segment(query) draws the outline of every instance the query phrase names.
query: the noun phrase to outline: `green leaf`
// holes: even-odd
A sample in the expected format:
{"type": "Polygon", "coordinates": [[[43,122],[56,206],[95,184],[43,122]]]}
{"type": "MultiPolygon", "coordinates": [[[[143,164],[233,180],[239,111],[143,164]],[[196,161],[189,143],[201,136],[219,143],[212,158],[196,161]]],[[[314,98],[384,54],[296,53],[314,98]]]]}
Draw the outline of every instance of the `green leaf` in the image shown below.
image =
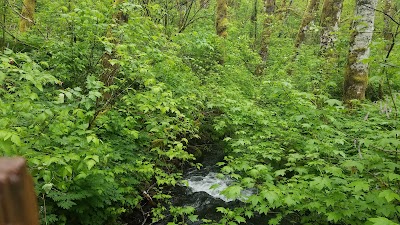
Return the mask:
{"type": "Polygon", "coordinates": [[[373,225],[398,225],[398,224],[386,218],[382,217],[376,217],[378,218],[373,218],[367,219],[372,222],[373,222],[373,225]]]}
{"type": "Polygon", "coordinates": [[[189,215],[188,217],[191,222],[195,222],[198,221],[198,215],[189,215]]]}
{"type": "Polygon", "coordinates": [[[369,190],[369,186],[368,182],[362,180],[358,180],[356,181],[355,181],[349,184],[350,187],[354,187],[354,191],[356,192],[363,191],[367,191],[369,190]]]}
{"type": "Polygon", "coordinates": [[[43,88],[42,84],[38,82],[34,82],[35,87],[41,92],[43,92],[43,88]]]}
{"type": "Polygon", "coordinates": [[[343,173],[341,168],[334,166],[328,166],[330,167],[326,167],[325,170],[328,173],[330,173],[335,176],[339,177],[343,176],[343,173]]]}
{"type": "Polygon", "coordinates": [[[61,92],[58,96],[57,101],[56,99],[56,103],[60,104],[64,103],[65,99],[64,100],[65,95],[62,93],[61,92]]]}
{"type": "Polygon", "coordinates": [[[293,196],[287,195],[284,199],[284,203],[289,206],[292,206],[296,204],[297,202],[291,197],[293,196]]]}
{"type": "Polygon", "coordinates": [[[334,221],[336,224],[341,218],[342,220],[342,215],[340,213],[336,212],[329,212],[328,214],[327,212],[328,218],[327,217],[328,221],[334,221]]]}
{"type": "Polygon", "coordinates": [[[44,185],[43,184],[42,189],[47,193],[45,194],[49,194],[49,193],[51,190],[54,184],[52,183],[48,183],[44,185]]]}
{"type": "Polygon", "coordinates": [[[275,171],[274,175],[275,173],[275,177],[282,176],[284,176],[286,172],[286,169],[283,169],[275,171]]]}
{"type": "Polygon", "coordinates": [[[348,160],[343,163],[342,164],[342,165],[350,170],[352,170],[352,168],[356,168],[359,170],[357,171],[363,172],[364,168],[364,165],[359,162],[351,160],[348,160]]]}
{"type": "Polygon", "coordinates": [[[238,215],[233,218],[239,223],[245,223],[246,221],[247,220],[243,217],[238,215]]]}
{"type": "Polygon", "coordinates": [[[400,200],[400,196],[396,193],[389,189],[382,191],[379,195],[379,197],[383,197],[389,202],[393,201],[395,199],[400,200]]]}
{"type": "Polygon", "coordinates": [[[241,182],[245,187],[250,188],[254,187],[255,182],[253,178],[247,177],[245,179],[244,177],[241,181],[241,182]]]}
{"type": "Polygon", "coordinates": [[[235,199],[239,198],[240,194],[241,196],[241,191],[244,189],[240,186],[238,185],[234,185],[232,186],[231,186],[222,191],[221,194],[222,194],[228,198],[231,199],[235,199]]]}
{"type": "Polygon", "coordinates": [[[269,220],[268,223],[270,225],[276,225],[280,224],[281,221],[283,217],[282,214],[279,213],[276,217],[269,220]]]}
{"type": "Polygon", "coordinates": [[[2,83],[6,76],[6,74],[1,71],[0,72],[0,85],[2,83]]]}
{"type": "Polygon", "coordinates": [[[318,189],[318,190],[322,190],[324,187],[331,188],[331,181],[328,177],[324,176],[326,177],[316,177],[312,179],[314,180],[310,182],[310,187],[314,187],[318,189]]]}
{"type": "Polygon", "coordinates": [[[260,202],[264,199],[263,198],[257,195],[250,195],[252,196],[248,197],[248,200],[246,201],[251,202],[252,205],[255,206],[260,202]]]}
{"type": "Polygon", "coordinates": [[[272,205],[275,201],[279,199],[279,194],[274,191],[264,190],[262,191],[261,191],[260,195],[264,198],[268,200],[268,202],[272,205]]]}
{"type": "Polygon", "coordinates": [[[20,146],[21,146],[21,141],[19,136],[15,134],[14,133],[11,137],[11,139],[10,139],[15,145],[20,146]]]}
{"type": "Polygon", "coordinates": [[[254,215],[255,214],[251,211],[248,211],[248,210],[244,212],[245,216],[249,218],[253,217],[254,215]]]}
{"type": "Polygon", "coordinates": [[[336,106],[334,105],[341,106],[343,105],[342,101],[340,101],[336,99],[329,99],[324,102],[326,103],[330,106],[336,106]]]}
{"type": "Polygon", "coordinates": [[[234,169],[232,167],[228,166],[224,166],[221,170],[223,173],[228,174],[234,172],[234,169]]]}
{"type": "Polygon", "coordinates": [[[388,177],[390,181],[400,181],[400,175],[398,174],[393,173],[389,173],[388,175],[387,173],[387,177],[388,177]]]}
{"type": "Polygon", "coordinates": [[[86,161],[86,165],[87,163],[88,170],[91,170],[96,163],[96,161],[91,159],[91,160],[86,161]]]}

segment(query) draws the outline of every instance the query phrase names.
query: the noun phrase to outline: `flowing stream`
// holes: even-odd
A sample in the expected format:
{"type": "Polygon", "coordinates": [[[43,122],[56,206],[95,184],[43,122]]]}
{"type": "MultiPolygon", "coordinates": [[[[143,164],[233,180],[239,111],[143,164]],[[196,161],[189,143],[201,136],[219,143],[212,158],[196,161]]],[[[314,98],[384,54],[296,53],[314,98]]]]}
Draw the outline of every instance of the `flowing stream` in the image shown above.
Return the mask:
{"type": "MultiPolygon", "coordinates": [[[[220,193],[234,181],[226,177],[221,179],[218,175],[219,169],[215,164],[220,161],[222,161],[224,156],[222,151],[220,152],[215,151],[213,152],[206,152],[201,162],[204,166],[200,169],[191,168],[185,171],[184,178],[187,182],[187,186],[184,185],[176,187],[173,192],[173,204],[176,206],[190,206],[195,208],[199,219],[209,219],[217,221],[222,218],[222,214],[215,211],[217,207],[233,208],[244,204],[241,201],[229,199],[220,193]]],[[[264,224],[268,224],[268,223],[265,217],[263,218],[254,218],[250,221],[247,221],[246,224],[253,225],[264,224]],[[262,222],[257,220],[262,219],[262,222]]],[[[242,193],[244,197],[249,196],[255,191],[253,190],[244,190],[242,193]]],[[[199,221],[194,223],[188,222],[189,225],[197,225],[202,223],[199,221]]]]}

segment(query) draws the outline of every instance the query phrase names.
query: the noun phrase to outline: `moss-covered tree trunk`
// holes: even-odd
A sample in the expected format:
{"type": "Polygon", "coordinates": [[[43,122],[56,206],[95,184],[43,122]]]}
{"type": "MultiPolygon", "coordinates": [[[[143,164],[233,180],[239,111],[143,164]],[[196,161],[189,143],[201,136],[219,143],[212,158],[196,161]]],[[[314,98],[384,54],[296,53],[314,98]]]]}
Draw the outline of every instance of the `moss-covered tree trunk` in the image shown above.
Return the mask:
{"type": "Polygon", "coordinates": [[[258,20],[257,22],[258,16],[258,0],[253,0],[253,10],[251,16],[251,21],[253,25],[253,29],[250,32],[250,38],[251,36],[254,40],[254,46],[256,46],[257,39],[258,25],[258,20]]]}
{"type": "Polygon", "coordinates": [[[265,7],[265,11],[266,17],[264,21],[263,28],[263,30],[261,40],[261,44],[260,55],[262,58],[263,62],[266,62],[268,57],[268,49],[272,30],[274,11],[275,13],[275,7],[276,3],[275,0],[266,0],[264,1],[265,7]]]}
{"type": "Polygon", "coordinates": [[[321,17],[321,34],[320,38],[321,52],[325,52],[329,49],[333,48],[335,42],[337,38],[336,32],[338,31],[341,14],[343,5],[343,0],[325,0],[323,6],[321,17]]]}
{"type": "Polygon", "coordinates": [[[227,32],[227,28],[228,22],[227,13],[228,7],[227,0],[217,0],[216,15],[216,31],[217,35],[221,37],[226,38],[228,34],[227,32]]]}
{"type": "MultiPolygon", "coordinates": [[[[111,52],[107,52],[103,55],[102,59],[102,63],[104,70],[100,78],[100,79],[104,84],[107,88],[108,87],[114,84],[114,79],[119,70],[119,66],[117,63],[113,64],[109,61],[117,58],[115,51],[116,51],[115,47],[119,44],[119,40],[113,36],[111,27],[107,34],[107,36],[111,41],[114,46],[114,47],[111,52]]],[[[126,22],[128,18],[127,17],[121,10],[117,10],[113,15],[113,19],[116,24],[120,24],[126,22]]],[[[118,8],[125,0],[114,0],[113,4],[114,8],[118,8]]],[[[113,96],[109,93],[104,93],[103,96],[103,100],[108,100],[113,96]]]]}
{"type": "Polygon", "coordinates": [[[307,6],[307,8],[303,16],[302,22],[299,29],[296,39],[295,43],[295,47],[297,48],[303,43],[305,39],[306,33],[309,28],[310,23],[315,20],[316,13],[318,10],[320,2],[320,0],[310,0],[307,6]]]}
{"type": "Polygon", "coordinates": [[[368,71],[369,67],[367,62],[362,62],[370,56],[370,50],[369,46],[371,42],[374,29],[375,11],[377,0],[357,0],[356,2],[354,19],[352,26],[352,34],[350,42],[350,48],[348,56],[348,63],[345,74],[344,89],[344,99],[346,103],[353,99],[357,99],[361,100],[365,99],[365,93],[368,82],[368,71]]]}
{"type": "Polygon", "coordinates": [[[268,51],[270,40],[270,38],[272,30],[274,14],[275,10],[276,2],[275,0],[265,0],[264,3],[265,12],[266,16],[263,25],[263,29],[261,39],[261,46],[260,51],[259,53],[262,59],[262,65],[260,65],[256,72],[257,75],[261,75],[265,69],[266,63],[268,59],[268,51]]]}
{"type": "Polygon", "coordinates": [[[24,0],[22,9],[21,16],[19,24],[19,31],[21,32],[25,32],[29,27],[33,25],[34,21],[34,15],[36,4],[36,0],[24,0]]]}

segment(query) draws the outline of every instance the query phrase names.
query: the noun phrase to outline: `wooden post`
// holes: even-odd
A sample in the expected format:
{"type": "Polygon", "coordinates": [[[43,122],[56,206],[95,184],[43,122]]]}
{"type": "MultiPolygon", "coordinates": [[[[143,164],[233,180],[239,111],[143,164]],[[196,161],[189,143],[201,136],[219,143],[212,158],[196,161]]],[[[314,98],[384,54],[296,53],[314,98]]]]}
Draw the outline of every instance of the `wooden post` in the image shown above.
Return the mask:
{"type": "Polygon", "coordinates": [[[27,170],[25,158],[0,158],[0,225],[39,225],[37,201],[33,186],[33,181],[27,170]]]}

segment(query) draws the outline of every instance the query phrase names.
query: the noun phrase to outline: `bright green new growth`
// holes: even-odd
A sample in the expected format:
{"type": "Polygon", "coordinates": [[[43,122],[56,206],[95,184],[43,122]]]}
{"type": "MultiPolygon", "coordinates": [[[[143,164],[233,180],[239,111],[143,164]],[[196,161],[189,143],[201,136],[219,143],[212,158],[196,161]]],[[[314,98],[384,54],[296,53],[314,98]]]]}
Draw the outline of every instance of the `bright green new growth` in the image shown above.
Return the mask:
{"type": "MultiPolygon", "coordinates": [[[[380,34],[373,36],[370,57],[362,60],[370,65],[370,78],[365,101],[352,101],[350,109],[341,100],[346,63],[356,59],[348,56],[350,39],[349,18],[344,18],[335,32],[335,55],[320,54],[321,27],[314,25],[307,31],[310,38],[295,49],[295,38],[307,5],[305,1],[259,1],[274,9],[274,14],[259,7],[256,18],[251,19],[254,1],[225,1],[229,6],[229,15],[223,24],[229,19],[229,35],[222,39],[216,34],[215,11],[218,5],[212,1],[84,1],[38,1],[35,13],[35,24],[23,34],[18,32],[19,8],[7,8],[5,38],[7,49],[0,54],[0,154],[4,156],[21,155],[27,158],[38,196],[42,224],[110,225],[131,223],[190,224],[195,221],[216,225],[250,224],[249,220],[263,216],[264,224],[398,224],[400,211],[400,133],[398,113],[400,80],[399,68],[400,56],[397,41],[389,58],[385,61],[387,43],[380,34]],[[223,148],[225,159],[218,164],[221,174],[234,181],[221,193],[227,197],[244,201],[236,207],[216,207],[221,219],[200,218],[192,206],[172,205],[171,190],[182,183],[183,168],[199,167],[194,158],[214,153],[215,148],[223,148]],[[250,30],[254,31],[254,23],[259,23],[258,35],[249,36],[250,30]],[[382,100],[376,92],[380,84],[385,95],[382,100]],[[107,70],[102,60],[106,54],[114,56],[108,59],[107,70]],[[268,58],[259,52],[267,44],[268,58]],[[242,190],[253,190],[251,196],[242,196],[242,190]],[[113,74],[112,83],[102,78],[113,74]],[[254,73],[261,64],[264,73],[254,73]]],[[[344,0],[343,15],[352,15],[355,6],[344,0]]],[[[377,12],[376,26],[379,31],[385,22],[383,16],[377,12]]],[[[316,11],[315,25],[320,18],[316,11]]]]}

